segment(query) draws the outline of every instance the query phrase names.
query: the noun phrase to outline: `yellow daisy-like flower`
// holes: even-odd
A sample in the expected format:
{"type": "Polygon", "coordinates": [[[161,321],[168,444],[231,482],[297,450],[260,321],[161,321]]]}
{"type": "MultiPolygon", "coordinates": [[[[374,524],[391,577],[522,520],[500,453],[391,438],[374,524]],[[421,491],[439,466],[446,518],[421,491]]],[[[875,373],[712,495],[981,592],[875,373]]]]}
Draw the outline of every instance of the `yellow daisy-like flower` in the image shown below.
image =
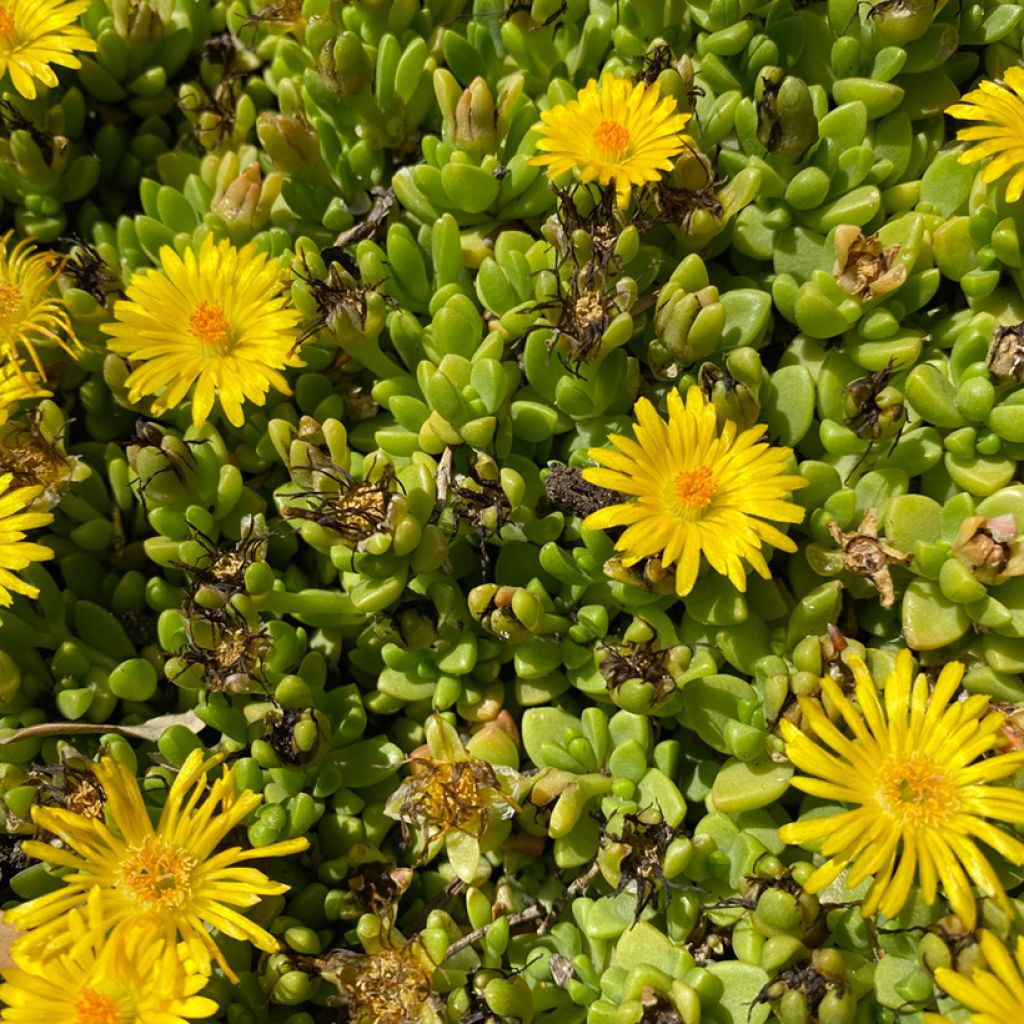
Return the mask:
{"type": "MultiPolygon", "coordinates": [[[[948,968],[937,968],[934,978],[941,988],[970,1011],[970,1024],[1009,1024],[1020,1019],[1024,1005],[1024,937],[1017,937],[1015,961],[1002,941],[993,933],[983,929],[978,938],[987,967],[975,969],[968,978],[948,968]]],[[[938,1015],[925,1014],[927,1024],[938,1024],[946,1019],[938,1015]]]]}
{"type": "Polygon", "coordinates": [[[190,754],[171,788],[155,829],[132,770],[107,757],[96,766],[96,777],[106,796],[106,820],[86,817],[65,809],[33,806],[33,822],[62,840],[63,849],[36,840],[23,843],[23,852],[53,865],[71,868],[61,888],[6,912],[5,923],[30,931],[18,940],[14,948],[28,956],[43,954],[52,943],[59,943],[68,930],[67,913],[83,904],[93,887],[97,887],[105,927],[116,927],[126,921],[144,925],[170,945],[181,939],[198,971],[207,973],[212,957],[233,980],[234,976],[204,924],[213,926],[229,937],[250,942],[269,953],[279,948],[274,937],[233,908],[254,907],[262,896],[282,894],[289,886],[270,881],[264,873],[243,863],[305,851],[309,842],[301,837],[250,850],[217,848],[232,829],[262,801],[262,794],[250,792],[235,796],[234,769],[225,769],[206,792],[208,772],[220,759],[205,760],[198,749],[190,754]]]}
{"type": "Polygon", "coordinates": [[[0,427],[8,421],[17,402],[48,397],[52,394],[42,386],[39,376],[34,373],[27,373],[20,367],[16,367],[10,363],[1,363],[0,368],[0,427]]]}
{"type": "Polygon", "coordinates": [[[159,413],[176,407],[195,385],[192,400],[192,423],[201,427],[218,399],[229,422],[238,427],[244,423],[243,402],[247,399],[262,406],[271,387],[290,395],[282,369],[304,365],[296,354],[300,316],[281,294],[282,279],[276,263],[257,251],[252,243],[239,250],[227,241],[216,242],[208,234],[197,253],[187,250],[183,260],[169,246],[160,249],[161,268],[136,272],[126,292],[127,298],[114,304],[115,322],[102,327],[112,337],[108,348],[137,364],[125,381],[133,403],[148,395],[158,396],[153,408],[159,413]]]}
{"type": "Polygon", "coordinates": [[[959,102],[948,107],[945,112],[955,118],[986,123],[961,129],[956,133],[959,140],[975,143],[958,158],[962,165],[992,158],[982,171],[982,182],[990,183],[1015,170],[1006,187],[1006,201],[1016,203],[1024,193],[1024,68],[1014,66],[1007,69],[1002,83],[985,80],[980,82],[978,88],[964,95],[959,102]]]}
{"type": "Polygon", "coordinates": [[[965,670],[958,662],[946,664],[932,690],[923,672],[914,679],[911,653],[903,650],[885,684],[883,708],[870,673],[861,659],[852,654],[847,662],[856,679],[856,707],[829,676],[821,680],[824,698],[839,711],[853,736],[847,736],[830,720],[817,700],[799,697],[801,711],[814,738],[784,719],[781,727],[788,757],[806,775],[795,777],[792,785],[816,797],[855,806],[851,809],[788,824],[779,829],[780,838],[789,844],[822,841],[821,852],[827,859],[805,886],[811,893],[823,889],[849,867],[846,885],[851,888],[875,876],[861,908],[865,917],[879,911],[891,918],[905,905],[916,877],[926,903],[934,903],[940,881],[953,911],[969,930],[976,924],[976,905],[970,882],[1010,913],[1003,886],[976,841],[987,844],[1015,864],[1024,864],[1024,844],[993,823],[1024,824],[1024,791],[989,783],[1008,777],[1024,764],[1024,751],[985,756],[1003,746],[1003,714],[989,710],[989,697],[977,694],[951,704],[965,670]]]}
{"type": "Polygon", "coordinates": [[[38,597],[38,589],[26,583],[15,574],[32,563],[53,558],[52,550],[42,545],[25,540],[26,531],[47,525],[53,521],[53,516],[50,512],[28,511],[30,505],[45,489],[41,486],[32,486],[9,489],[13,479],[11,473],[0,474],[0,608],[12,605],[12,593],[21,594],[30,598],[38,597]]]}
{"type": "Polygon", "coordinates": [[[82,64],[73,51],[95,51],[98,45],[89,33],[73,23],[89,8],[89,0],[0,0],[0,78],[6,72],[16,90],[27,99],[35,99],[37,81],[46,86],[57,86],[58,79],[52,65],[76,69],[82,64]]]}
{"type": "Polygon", "coordinates": [[[647,398],[641,398],[635,405],[635,440],[615,434],[609,438],[616,449],[591,449],[588,456],[606,468],[584,468],[583,475],[588,482],[637,497],[637,501],[603,508],[585,518],[583,526],[592,529],[626,526],[615,544],[627,566],[657,554],[665,568],[676,563],[676,591],[684,596],[692,590],[698,574],[702,552],[713,570],[727,577],[740,592],[746,589],[745,559],[764,579],[771,575],[760,547],[766,543],[789,552],[797,550],[793,541],[766,520],[788,523],[801,523],[805,511],[783,498],[790,492],[807,484],[803,478],[783,471],[792,450],[759,441],[767,428],[761,424],[740,432],[731,420],[719,431],[715,409],[698,386],[690,387],[685,404],[677,391],[668,394],[668,422],[663,421],[647,398]]]}
{"type": "Polygon", "coordinates": [[[154,937],[145,929],[121,927],[107,937],[100,910],[99,890],[94,890],[84,911],[73,910],[67,920],[70,945],[43,959],[18,957],[15,966],[3,969],[4,983],[0,985],[1,1021],[13,1024],[184,1024],[188,1020],[211,1017],[218,1009],[217,1003],[198,994],[210,979],[182,964],[177,949],[154,937]]]}
{"type": "Polygon", "coordinates": [[[671,96],[661,98],[658,85],[635,84],[606,73],[599,83],[592,79],[574,100],[542,112],[537,156],[531,160],[531,164],[549,167],[553,175],[574,170],[582,182],[614,183],[621,200],[627,198],[632,186],[654,181],[673,167],[673,160],[691,140],[682,132],[690,117],[689,113],[676,113],[676,102],[671,96]]]}
{"type": "Polygon", "coordinates": [[[63,263],[51,253],[38,252],[30,241],[22,240],[8,250],[13,231],[0,236],[0,360],[30,382],[21,361],[27,355],[41,376],[46,376],[36,345],[55,344],[73,357],[81,345],[74,333],[63,298],[50,294],[51,287],[60,273],[63,263]]]}

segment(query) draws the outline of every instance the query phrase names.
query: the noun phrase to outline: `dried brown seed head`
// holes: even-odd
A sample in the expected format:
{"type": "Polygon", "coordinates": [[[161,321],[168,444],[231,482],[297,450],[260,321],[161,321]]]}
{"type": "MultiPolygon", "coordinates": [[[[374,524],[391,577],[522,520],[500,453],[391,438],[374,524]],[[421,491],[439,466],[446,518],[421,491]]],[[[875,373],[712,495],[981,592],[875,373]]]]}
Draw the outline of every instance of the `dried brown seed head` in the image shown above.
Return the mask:
{"type": "Polygon", "coordinates": [[[989,371],[1002,382],[1018,382],[1024,379],[1024,322],[1012,325],[996,327],[986,360],[989,371]]]}
{"type": "Polygon", "coordinates": [[[952,545],[952,553],[964,565],[968,567],[979,581],[987,585],[997,585],[1012,577],[1024,575],[1024,539],[1018,538],[1017,523],[1012,512],[996,517],[971,516],[964,520],[952,545]]]}
{"type": "Polygon", "coordinates": [[[890,608],[895,600],[895,593],[890,571],[890,565],[909,566],[913,560],[913,555],[898,551],[878,536],[877,523],[877,510],[870,509],[857,529],[849,533],[842,531],[834,520],[827,525],[835,542],[842,552],[844,568],[856,575],[870,580],[879,592],[881,606],[890,608]]]}
{"type": "Polygon", "coordinates": [[[833,270],[833,275],[839,285],[852,296],[865,300],[889,293],[902,285],[906,278],[906,266],[894,263],[900,249],[899,245],[883,248],[876,233],[865,237],[857,226],[841,225],[836,230],[835,239],[836,259],[833,270]]]}

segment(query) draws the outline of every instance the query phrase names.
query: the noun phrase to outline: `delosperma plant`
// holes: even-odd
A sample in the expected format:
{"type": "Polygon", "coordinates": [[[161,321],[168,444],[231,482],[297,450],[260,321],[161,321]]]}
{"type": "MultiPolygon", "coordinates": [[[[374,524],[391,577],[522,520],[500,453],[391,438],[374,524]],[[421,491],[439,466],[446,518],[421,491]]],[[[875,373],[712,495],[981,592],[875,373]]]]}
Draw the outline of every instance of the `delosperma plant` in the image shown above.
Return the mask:
{"type": "Polygon", "coordinates": [[[1024,5],[994,0],[273,0],[0,0],[0,911],[0,1020],[26,1024],[866,1024],[1014,1024],[1024,1005],[1024,5]]]}

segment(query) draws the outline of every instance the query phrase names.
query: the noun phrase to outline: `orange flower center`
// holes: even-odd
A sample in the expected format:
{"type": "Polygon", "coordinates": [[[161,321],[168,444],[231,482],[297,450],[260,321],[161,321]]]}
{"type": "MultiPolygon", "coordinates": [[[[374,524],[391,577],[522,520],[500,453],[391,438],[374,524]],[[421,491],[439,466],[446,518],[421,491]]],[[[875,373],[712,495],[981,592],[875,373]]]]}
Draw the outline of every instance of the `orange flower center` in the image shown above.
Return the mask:
{"type": "Polygon", "coordinates": [[[75,1005],[75,1024],[121,1024],[122,1018],[122,1013],[113,999],[86,988],[80,995],[75,1005]]]}
{"type": "Polygon", "coordinates": [[[121,865],[120,885],[133,901],[147,911],[165,911],[181,909],[190,899],[192,894],[191,877],[195,861],[185,850],[171,846],[158,837],[153,836],[146,839],[142,846],[130,848],[121,865]]]}
{"type": "Polygon", "coordinates": [[[909,754],[889,754],[880,767],[881,801],[891,817],[906,825],[934,826],[943,823],[959,806],[957,788],[946,771],[927,755],[915,751],[909,754]]]}
{"type": "Polygon", "coordinates": [[[223,307],[203,301],[196,308],[189,318],[188,324],[191,332],[201,343],[214,347],[223,347],[229,333],[229,326],[223,307]]]}
{"type": "Polygon", "coordinates": [[[0,40],[9,41],[13,41],[15,30],[14,15],[10,13],[5,5],[0,2],[0,40]]]}
{"type": "Polygon", "coordinates": [[[718,490],[718,482],[712,470],[706,466],[701,466],[694,470],[679,473],[675,479],[675,488],[678,499],[687,507],[693,509],[701,509],[707,506],[715,496],[718,490]]]}
{"type": "MultiPolygon", "coordinates": [[[[3,282],[0,286],[0,322],[4,322],[15,313],[21,302],[21,292],[15,285],[3,282]]],[[[4,12],[0,6],[0,37],[3,37],[3,23],[2,19],[4,12]]]]}
{"type": "Polygon", "coordinates": [[[604,120],[598,124],[592,133],[592,140],[603,155],[612,155],[620,153],[624,150],[630,139],[630,131],[616,121],[604,120]]]}

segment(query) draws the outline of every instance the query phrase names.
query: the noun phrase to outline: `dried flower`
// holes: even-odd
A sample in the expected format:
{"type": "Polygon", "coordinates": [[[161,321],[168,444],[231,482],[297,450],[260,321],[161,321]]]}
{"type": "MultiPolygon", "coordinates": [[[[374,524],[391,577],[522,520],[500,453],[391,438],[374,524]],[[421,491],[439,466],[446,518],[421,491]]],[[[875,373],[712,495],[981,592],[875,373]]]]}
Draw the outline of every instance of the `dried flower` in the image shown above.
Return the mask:
{"type": "Polygon", "coordinates": [[[829,522],[828,529],[835,542],[843,553],[843,567],[855,575],[870,579],[878,591],[882,607],[890,608],[896,599],[889,565],[910,566],[914,555],[900,552],[878,536],[877,522],[878,514],[876,509],[870,509],[865,515],[859,527],[854,531],[848,533],[841,530],[834,520],[829,522]]]}
{"type": "Polygon", "coordinates": [[[841,224],[836,230],[834,238],[836,257],[832,274],[840,286],[852,296],[864,300],[873,298],[892,292],[903,284],[906,278],[906,268],[904,264],[894,263],[900,249],[898,245],[883,249],[876,233],[865,237],[857,226],[841,224]]]}
{"type": "Polygon", "coordinates": [[[952,551],[961,563],[968,567],[979,581],[987,585],[999,584],[1012,577],[1024,575],[1024,539],[1019,537],[1015,516],[1010,512],[996,517],[970,516],[964,520],[952,545],[952,551]]]}

